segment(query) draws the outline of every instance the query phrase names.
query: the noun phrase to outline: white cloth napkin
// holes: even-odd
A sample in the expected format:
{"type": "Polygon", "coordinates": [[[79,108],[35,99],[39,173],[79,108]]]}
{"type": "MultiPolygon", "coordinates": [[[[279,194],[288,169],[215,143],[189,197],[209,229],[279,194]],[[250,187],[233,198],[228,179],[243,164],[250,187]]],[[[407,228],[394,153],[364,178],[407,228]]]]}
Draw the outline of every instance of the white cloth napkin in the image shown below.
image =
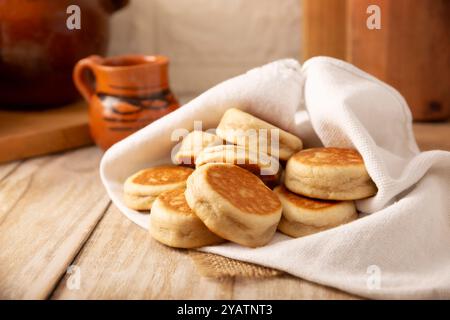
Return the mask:
{"type": "Polygon", "coordinates": [[[182,128],[192,131],[194,119],[203,121],[203,129],[215,128],[226,109],[236,106],[301,137],[307,146],[316,145],[354,147],[362,154],[369,173],[379,190],[376,196],[356,202],[361,215],[359,220],[303,238],[293,239],[278,233],[270,244],[260,248],[252,249],[231,243],[203,248],[201,250],[282,270],[292,275],[368,298],[450,298],[450,153],[443,151],[420,152],[413,136],[410,112],[404,99],[396,90],[348,63],[327,57],[317,57],[307,61],[302,67],[293,59],[276,61],[219,84],[177,110],[146,127],[110,148],[103,157],[100,168],[101,178],[114,204],[129,218],[142,227],[148,228],[149,216],[127,208],[122,202],[122,188],[124,180],[137,170],[169,161],[171,149],[178,142],[170,141],[173,129],[182,128]]]}

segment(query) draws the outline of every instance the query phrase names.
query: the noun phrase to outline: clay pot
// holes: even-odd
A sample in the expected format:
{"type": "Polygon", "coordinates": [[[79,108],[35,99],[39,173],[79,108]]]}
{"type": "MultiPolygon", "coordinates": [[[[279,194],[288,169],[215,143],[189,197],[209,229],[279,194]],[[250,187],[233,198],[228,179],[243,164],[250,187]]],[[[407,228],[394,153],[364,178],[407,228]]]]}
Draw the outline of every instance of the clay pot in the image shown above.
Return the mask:
{"type": "Polygon", "coordinates": [[[73,77],[77,88],[89,104],[89,115],[91,135],[98,146],[104,149],[108,149],[111,145],[179,107],[178,102],[169,88],[168,71],[168,58],[163,56],[126,55],[117,57],[105,58],[98,56],[93,56],[80,60],[74,68],[73,77]]]}
{"type": "Polygon", "coordinates": [[[60,0],[56,1],[42,0],[25,1],[21,0],[2,0],[0,5],[0,100],[2,107],[10,107],[15,108],[19,106],[34,107],[65,104],[79,97],[72,81],[72,71],[75,64],[78,60],[92,54],[104,54],[107,48],[109,33],[109,25],[108,21],[111,14],[127,4],[129,0],[60,0]],[[71,5],[79,5],[81,13],[81,29],[67,29],[66,21],[70,15],[66,9],[71,5]]]}

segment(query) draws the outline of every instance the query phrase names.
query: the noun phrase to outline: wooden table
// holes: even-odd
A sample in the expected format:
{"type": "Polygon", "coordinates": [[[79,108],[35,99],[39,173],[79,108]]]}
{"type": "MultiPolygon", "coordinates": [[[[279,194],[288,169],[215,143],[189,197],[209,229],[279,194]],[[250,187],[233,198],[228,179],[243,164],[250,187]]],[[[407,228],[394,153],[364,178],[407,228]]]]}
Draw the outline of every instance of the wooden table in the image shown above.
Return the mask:
{"type": "MultiPolygon", "coordinates": [[[[351,299],[357,298],[343,292],[289,276],[262,279],[230,278],[222,280],[210,279],[200,276],[186,251],[167,248],[151,239],[147,232],[126,219],[110,201],[99,179],[98,166],[102,153],[94,146],[67,152],[0,165],[0,299],[71,299],[75,298],[88,299],[351,299]]],[[[450,150],[450,123],[435,124],[415,124],[415,131],[421,149],[437,148],[450,150]]]]}

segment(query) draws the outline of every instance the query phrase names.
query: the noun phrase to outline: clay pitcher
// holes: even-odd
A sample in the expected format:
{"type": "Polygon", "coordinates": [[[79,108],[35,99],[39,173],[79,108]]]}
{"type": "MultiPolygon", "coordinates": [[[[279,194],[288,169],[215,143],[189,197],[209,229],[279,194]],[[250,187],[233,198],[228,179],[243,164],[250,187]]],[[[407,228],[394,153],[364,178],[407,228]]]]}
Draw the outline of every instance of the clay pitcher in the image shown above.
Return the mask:
{"type": "Polygon", "coordinates": [[[108,45],[111,15],[126,5],[129,0],[34,0],[30,1],[18,0],[0,0],[0,96],[1,108],[26,109],[45,108],[51,106],[60,106],[78,99],[79,95],[72,81],[72,73],[75,63],[84,57],[94,54],[105,54],[108,45]],[[69,29],[66,24],[68,18],[71,14],[68,8],[76,4],[80,11],[80,29],[69,29]]]}
{"type": "Polygon", "coordinates": [[[77,88],[89,104],[89,117],[91,134],[96,144],[103,149],[107,149],[113,144],[161,117],[178,108],[179,104],[169,88],[168,71],[168,58],[163,56],[130,55],[105,58],[94,55],[81,60],[75,65],[73,76],[74,81],[77,88]]]}

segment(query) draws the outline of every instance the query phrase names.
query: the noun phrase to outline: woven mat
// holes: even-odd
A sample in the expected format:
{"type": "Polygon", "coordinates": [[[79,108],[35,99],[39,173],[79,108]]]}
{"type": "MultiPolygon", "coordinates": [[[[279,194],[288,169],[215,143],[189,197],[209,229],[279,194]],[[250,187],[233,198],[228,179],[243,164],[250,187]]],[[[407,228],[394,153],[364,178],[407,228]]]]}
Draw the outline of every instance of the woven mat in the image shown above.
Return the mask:
{"type": "Polygon", "coordinates": [[[189,255],[193,261],[199,273],[203,276],[211,278],[242,277],[254,278],[273,277],[283,275],[282,271],[277,270],[253,264],[236,260],[213,254],[201,252],[194,250],[190,250],[189,255]]]}

